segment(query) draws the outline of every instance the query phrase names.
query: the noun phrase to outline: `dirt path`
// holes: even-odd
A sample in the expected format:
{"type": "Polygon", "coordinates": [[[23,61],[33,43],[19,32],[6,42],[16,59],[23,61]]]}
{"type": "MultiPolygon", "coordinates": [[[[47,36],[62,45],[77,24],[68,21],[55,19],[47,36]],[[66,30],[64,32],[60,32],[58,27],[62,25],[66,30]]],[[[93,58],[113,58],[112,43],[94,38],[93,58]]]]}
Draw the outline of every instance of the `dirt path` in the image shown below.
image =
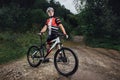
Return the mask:
{"type": "Polygon", "coordinates": [[[9,63],[2,65],[0,65],[0,80],[120,80],[120,53],[118,51],[107,49],[97,48],[93,48],[82,46],[74,46],[76,47],[71,47],[76,53],[79,59],[79,67],[76,73],[70,77],[67,77],[67,78],[58,74],[57,71],[56,71],[52,61],[48,63],[42,64],[39,67],[35,68],[30,67],[27,61],[25,56],[23,59],[18,60],[14,62],[9,63]]]}

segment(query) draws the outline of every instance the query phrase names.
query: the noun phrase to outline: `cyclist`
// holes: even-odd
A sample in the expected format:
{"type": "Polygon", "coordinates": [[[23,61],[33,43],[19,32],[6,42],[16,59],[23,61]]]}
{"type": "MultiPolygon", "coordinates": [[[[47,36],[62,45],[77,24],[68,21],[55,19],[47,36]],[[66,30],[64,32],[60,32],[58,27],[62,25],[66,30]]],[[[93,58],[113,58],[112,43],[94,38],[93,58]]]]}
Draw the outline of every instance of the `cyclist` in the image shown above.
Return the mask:
{"type": "MultiPolygon", "coordinates": [[[[48,35],[47,42],[49,45],[49,42],[57,37],[57,35],[56,34],[58,33],[59,27],[61,29],[63,33],[66,37],[67,38],[68,38],[68,34],[67,36],[65,29],[62,24],[60,19],[58,17],[54,17],[54,9],[52,7],[48,7],[46,11],[49,17],[46,21],[45,25],[44,26],[41,30],[39,34],[40,35],[46,31],[48,28],[48,35]]],[[[48,46],[47,47],[48,49],[48,46]]]]}

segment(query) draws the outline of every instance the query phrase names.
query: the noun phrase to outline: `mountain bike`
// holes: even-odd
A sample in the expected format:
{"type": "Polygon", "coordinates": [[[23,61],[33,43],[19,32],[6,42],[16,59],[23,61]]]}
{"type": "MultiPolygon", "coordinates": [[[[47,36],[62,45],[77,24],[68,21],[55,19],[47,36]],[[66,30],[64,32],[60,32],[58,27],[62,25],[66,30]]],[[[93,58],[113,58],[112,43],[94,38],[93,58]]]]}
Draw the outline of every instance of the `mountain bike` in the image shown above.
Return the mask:
{"type": "Polygon", "coordinates": [[[64,76],[69,76],[73,74],[77,71],[78,67],[78,59],[74,51],[69,48],[65,47],[63,47],[63,43],[62,45],[60,38],[61,40],[61,37],[65,36],[64,35],[59,33],[58,35],[57,33],[57,37],[49,42],[50,47],[47,51],[46,46],[48,43],[42,41],[43,37],[42,39],[42,35],[38,35],[40,36],[40,46],[31,46],[28,50],[27,55],[27,59],[30,66],[35,67],[39,66],[40,64],[44,62],[44,61],[53,49],[56,47],[58,48],[54,55],[54,65],[59,74],[63,75],[64,76]]]}

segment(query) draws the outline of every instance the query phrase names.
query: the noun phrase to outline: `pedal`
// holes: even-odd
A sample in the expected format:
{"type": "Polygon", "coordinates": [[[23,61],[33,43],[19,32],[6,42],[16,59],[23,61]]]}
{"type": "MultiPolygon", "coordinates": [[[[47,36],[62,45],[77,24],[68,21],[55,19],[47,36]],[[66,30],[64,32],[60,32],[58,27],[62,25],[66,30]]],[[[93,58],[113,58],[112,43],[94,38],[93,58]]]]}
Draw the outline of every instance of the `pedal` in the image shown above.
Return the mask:
{"type": "Polygon", "coordinates": [[[51,58],[45,58],[43,61],[43,63],[47,63],[51,61],[49,59],[51,58]]]}

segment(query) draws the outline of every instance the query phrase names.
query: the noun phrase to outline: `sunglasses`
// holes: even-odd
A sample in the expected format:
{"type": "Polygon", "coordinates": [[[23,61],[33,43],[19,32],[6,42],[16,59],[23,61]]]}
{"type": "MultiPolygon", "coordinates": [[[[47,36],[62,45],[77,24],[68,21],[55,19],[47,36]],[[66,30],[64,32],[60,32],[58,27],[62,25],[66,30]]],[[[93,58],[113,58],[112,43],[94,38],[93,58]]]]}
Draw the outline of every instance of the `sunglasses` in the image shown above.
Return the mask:
{"type": "Polygon", "coordinates": [[[55,12],[53,10],[49,10],[46,12],[50,13],[50,11],[55,12]]]}

